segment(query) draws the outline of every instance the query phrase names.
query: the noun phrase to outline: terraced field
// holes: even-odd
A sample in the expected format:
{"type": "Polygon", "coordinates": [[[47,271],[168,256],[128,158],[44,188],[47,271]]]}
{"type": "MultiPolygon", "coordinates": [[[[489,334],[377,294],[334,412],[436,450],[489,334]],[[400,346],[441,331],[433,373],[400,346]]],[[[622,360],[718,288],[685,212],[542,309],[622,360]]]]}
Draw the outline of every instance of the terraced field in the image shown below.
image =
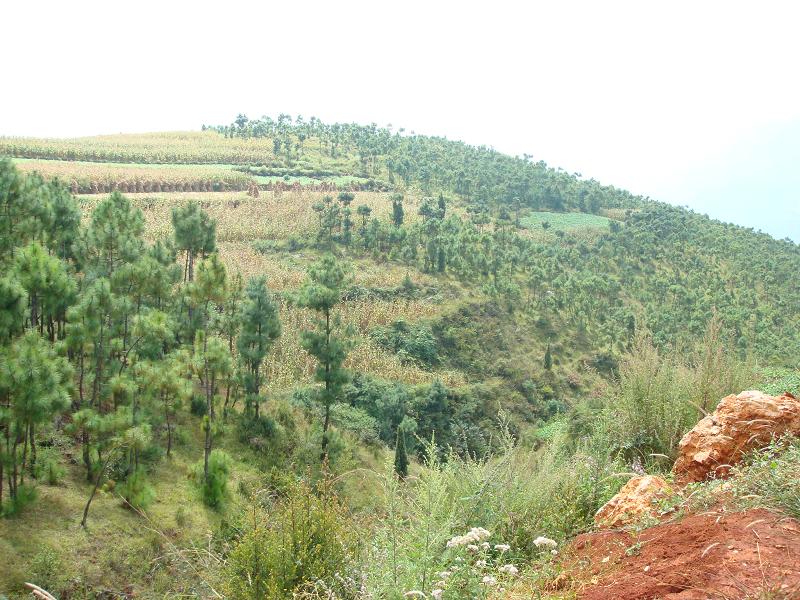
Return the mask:
{"type": "Polygon", "coordinates": [[[46,178],[56,178],[68,184],[74,193],[102,193],[117,189],[123,192],[141,193],[145,192],[246,190],[255,182],[251,176],[233,169],[230,165],[165,164],[141,164],[55,160],[45,159],[18,159],[14,161],[22,172],[36,172],[46,178]]]}
{"type": "Polygon", "coordinates": [[[214,131],[197,131],[193,132],[175,132],[109,135],[65,139],[0,137],[0,153],[16,157],[75,161],[136,163],[149,164],[267,164],[275,159],[271,140],[262,138],[227,138],[214,131]]]}
{"type": "MultiPolygon", "coordinates": [[[[152,239],[168,236],[172,233],[171,212],[173,208],[184,205],[191,200],[199,202],[201,206],[217,223],[217,241],[224,243],[230,242],[251,243],[256,240],[280,240],[295,236],[302,239],[313,235],[318,226],[318,215],[313,209],[314,204],[320,200],[322,192],[301,190],[284,192],[264,191],[256,199],[243,192],[179,192],[125,193],[134,205],[142,209],[147,225],[146,235],[152,239]]],[[[357,192],[353,205],[367,205],[371,210],[371,216],[388,221],[393,207],[387,194],[375,192],[357,192]]],[[[85,216],[109,194],[85,194],[78,197],[85,216]]],[[[407,221],[410,225],[420,219],[418,211],[420,199],[410,195],[405,201],[407,221]]]]}
{"type": "Polygon", "coordinates": [[[319,144],[298,141],[292,159],[274,154],[272,140],[264,138],[242,138],[226,137],[214,130],[194,132],[179,132],[115,135],[64,139],[0,137],[0,155],[12,156],[20,169],[26,172],[36,171],[46,178],[58,178],[69,185],[74,193],[89,194],[103,193],[118,189],[125,193],[241,191],[257,185],[267,189],[306,188],[322,190],[349,189],[365,189],[376,185],[364,176],[351,156],[333,158],[320,152],[319,144]]]}

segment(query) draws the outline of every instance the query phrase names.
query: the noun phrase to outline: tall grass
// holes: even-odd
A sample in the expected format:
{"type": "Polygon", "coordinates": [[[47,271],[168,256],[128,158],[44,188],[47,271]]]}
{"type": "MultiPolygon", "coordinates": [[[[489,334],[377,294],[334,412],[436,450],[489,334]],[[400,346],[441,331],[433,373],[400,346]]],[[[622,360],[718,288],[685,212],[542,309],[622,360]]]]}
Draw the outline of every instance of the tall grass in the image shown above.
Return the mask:
{"type": "Polygon", "coordinates": [[[704,416],[712,412],[722,397],[750,388],[758,378],[755,363],[737,357],[734,345],[726,338],[719,320],[713,316],[702,341],[693,351],[676,350],[669,353],[660,353],[646,334],[638,336],[631,351],[621,363],[618,380],[607,391],[600,419],[594,433],[613,451],[620,451],[629,459],[648,464],[667,466],[675,456],[680,438],[704,416]]]}
{"type": "Polygon", "coordinates": [[[535,452],[514,445],[509,436],[502,441],[506,450],[496,457],[485,459],[451,457],[445,462],[433,459],[405,482],[397,481],[388,463],[382,476],[382,491],[374,522],[367,529],[370,541],[365,564],[367,585],[376,598],[400,598],[404,592],[416,590],[428,593],[440,582],[442,572],[453,571],[455,551],[447,545],[448,540],[474,527],[484,528],[490,532],[487,551],[495,561],[497,552],[503,552],[502,562],[522,567],[543,552],[535,541],[542,536],[562,540],[589,527],[594,513],[614,493],[614,475],[622,466],[605,453],[595,452],[586,445],[573,454],[535,452]],[[494,545],[509,545],[509,550],[495,550],[494,545]]]}

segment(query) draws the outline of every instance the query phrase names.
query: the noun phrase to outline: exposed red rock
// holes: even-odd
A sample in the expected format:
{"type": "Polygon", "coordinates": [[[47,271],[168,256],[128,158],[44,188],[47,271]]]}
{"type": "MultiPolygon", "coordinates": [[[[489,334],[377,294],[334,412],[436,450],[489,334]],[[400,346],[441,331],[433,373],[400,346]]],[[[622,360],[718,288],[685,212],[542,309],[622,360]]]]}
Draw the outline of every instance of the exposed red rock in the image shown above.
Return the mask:
{"type": "Polygon", "coordinates": [[[683,437],[679,445],[679,455],[673,468],[676,482],[681,485],[702,481],[711,477],[721,478],[727,475],[731,466],[740,461],[744,453],[768,444],[772,438],[787,434],[800,435],[800,402],[789,393],[774,397],[758,391],[746,391],[736,395],[731,395],[722,399],[713,414],[707,416],[683,437]]]}
{"type": "Polygon", "coordinates": [[[625,531],[603,531],[578,536],[566,551],[562,565],[569,578],[552,582],[551,589],[570,588],[583,600],[642,600],[646,599],[685,600],[756,598],[800,598],[800,522],[770,511],[760,509],[734,513],[719,511],[691,515],[677,522],[661,524],[645,530],[638,535],[625,531]]]}
{"type": "Polygon", "coordinates": [[[647,515],[654,515],[656,509],[655,502],[669,494],[670,490],[669,486],[665,480],[657,476],[646,475],[632,478],[624,487],[595,514],[594,520],[598,526],[611,528],[618,527],[639,519],[647,515]]]}

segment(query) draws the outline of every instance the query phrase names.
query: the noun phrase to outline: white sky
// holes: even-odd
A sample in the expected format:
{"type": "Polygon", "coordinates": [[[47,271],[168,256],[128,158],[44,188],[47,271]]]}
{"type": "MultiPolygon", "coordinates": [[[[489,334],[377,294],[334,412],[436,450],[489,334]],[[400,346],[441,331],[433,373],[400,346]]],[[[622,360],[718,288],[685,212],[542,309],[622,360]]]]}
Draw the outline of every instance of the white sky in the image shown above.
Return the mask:
{"type": "Polygon", "coordinates": [[[512,154],[528,153],[555,166],[644,194],[800,241],[800,32],[800,2],[674,1],[448,2],[444,1],[364,2],[221,2],[130,1],[76,2],[13,2],[3,8],[4,83],[0,95],[0,134],[55,136],[199,128],[202,123],[228,123],[241,111],[252,117],[285,112],[335,121],[373,122],[490,146],[512,154]]]}

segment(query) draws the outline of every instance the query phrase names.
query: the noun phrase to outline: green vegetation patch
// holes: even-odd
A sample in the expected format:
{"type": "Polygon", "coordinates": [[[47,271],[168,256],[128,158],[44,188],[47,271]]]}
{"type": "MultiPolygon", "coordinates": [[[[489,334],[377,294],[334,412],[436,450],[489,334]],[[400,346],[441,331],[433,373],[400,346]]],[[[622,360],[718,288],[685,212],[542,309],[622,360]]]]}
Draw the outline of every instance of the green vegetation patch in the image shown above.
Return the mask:
{"type": "Polygon", "coordinates": [[[355,176],[345,175],[318,178],[306,176],[288,176],[270,175],[266,176],[258,175],[252,176],[259,184],[270,184],[280,181],[288,185],[298,183],[303,186],[311,186],[329,182],[334,184],[338,187],[341,187],[353,184],[365,184],[368,180],[364,178],[355,176]]]}
{"type": "Polygon", "coordinates": [[[521,220],[521,224],[528,229],[547,227],[557,230],[571,230],[589,228],[603,228],[608,226],[612,219],[598,215],[586,213],[557,213],[551,212],[540,211],[532,212],[521,220]]]}

